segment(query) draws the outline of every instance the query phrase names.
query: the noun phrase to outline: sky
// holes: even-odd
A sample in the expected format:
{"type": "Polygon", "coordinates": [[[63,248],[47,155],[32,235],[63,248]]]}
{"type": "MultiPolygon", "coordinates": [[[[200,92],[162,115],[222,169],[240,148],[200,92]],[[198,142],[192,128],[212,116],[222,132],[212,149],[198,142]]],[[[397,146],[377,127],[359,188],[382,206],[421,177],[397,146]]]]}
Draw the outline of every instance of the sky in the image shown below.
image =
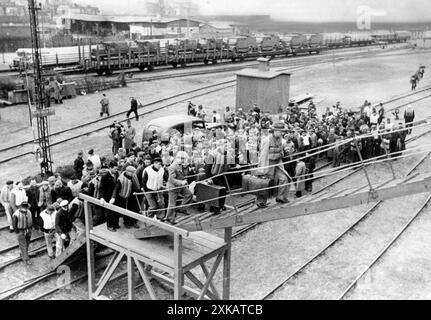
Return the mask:
{"type": "MultiPolygon", "coordinates": [[[[337,21],[355,21],[360,17],[366,15],[380,22],[392,21],[403,22],[426,21],[431,20],[431,1],[427,0],[191,0],[199,5],[201,13],[206,15],[227,14],[266,14],[277,20],[296,21],[334,22],[337,21]]],[[[73,0],[76,2],[84,4],[89,4],[97,6],[107,13],[138,14],[145,14],[143,0],[73,0]]],[[[183,0],[175,0],[179,2],[183,0]]]]}

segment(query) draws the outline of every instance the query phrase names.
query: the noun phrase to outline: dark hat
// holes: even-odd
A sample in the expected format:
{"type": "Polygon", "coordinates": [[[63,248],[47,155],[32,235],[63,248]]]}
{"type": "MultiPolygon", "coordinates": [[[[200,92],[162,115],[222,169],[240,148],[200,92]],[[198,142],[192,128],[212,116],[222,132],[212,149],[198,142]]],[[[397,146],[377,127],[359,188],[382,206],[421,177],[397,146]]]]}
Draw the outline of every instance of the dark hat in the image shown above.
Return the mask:
{"type": "Polygon", "coordinates": [[[6,183],[6,185],[12,185],[15,183],[11,180],[8,180],[6,183]]]}
{"type": "Polygon", "coordinates": [[[88,152],[88,154],[93,154],[94,153],[94,149],[90,149],[88,152]]]}
{"type": "Polygon", "coordinates": [[[285,129],[285,124],[281,122],[277,122],[279,123],[274,123],[274,124],[271,129],[275,131],[287,131],[286,127],[285,129]]]}
{"type": "Polygon", "coordinates": [[[130,157],[136,155],[132,152],[129,152],[127,155],[127,157],[130,157]]]}
{"type": "Polygon", "coordinates": [[[46,209],[46,211],[52,212],[55,211],[55,207],[52,205],[48,205],[46,209]]]}
{"type": "Polygon", "coordinates": [[[21,209],[22,208],[24,208],[28,209],[29,207],[29,206],[28,202],[24,201],[20,204],[21,209]]]}
{"type": "Polygon", "coordinates": [[[111,168],[118,166],[118,163],[116,161],[112,160],[111,162],[110,160],[108,167],[111,168]]]}
{"type": "Polygon", "coordinates": [[[153,160],[154,164],[156,162],[162,163],[162,159],[158,157],[153,160]]]}

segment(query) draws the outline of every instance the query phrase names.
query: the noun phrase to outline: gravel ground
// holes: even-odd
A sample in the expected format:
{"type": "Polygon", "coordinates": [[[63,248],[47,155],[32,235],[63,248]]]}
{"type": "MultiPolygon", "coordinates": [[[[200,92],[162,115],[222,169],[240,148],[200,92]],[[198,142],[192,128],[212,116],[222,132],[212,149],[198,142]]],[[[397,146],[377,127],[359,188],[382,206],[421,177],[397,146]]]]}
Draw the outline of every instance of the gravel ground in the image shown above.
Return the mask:
{"type": "Polygon", "coordinates": [[[349,294],[346,299],[386,299],[399,300],[422,299],[427,300],[431,299],[431,276],[429,272],[431,265],[431,235],[429,231],[431,227],[431,210],[428,208],[415,220],[405,232],[373,268],[361,279],[356,287],[349,294]]]}
{"type": "MultiPolygon", "coordinates": [[[[232,251],[232,270],[231,299],[259,299],[282,279],[301,265],[348,227],[365,212],[369,205],[267,223],[259,226],[234,241],[232,251]]],[[[399,59],[387,57],[357,60],[315,67],[293,73],[291,95],[297,95],[308,91],[326,99],[322,105],[322,109],[339,100],[346,106],[359,106],[365,99],[376,101],[400,94],[408,91],[408,76],[425,58],[429,57],[429,53],[416,53],[399,59]],[[351,95],[352,89],[359,94],[351,95]]],[[[210,81],[217,82],[227,78],[225,74],[210,77],[199,77],[165,80],[157,86],[157,82],[136,84],[127,88],[116,89],[107,93],[115,110],[127,110],[127,103],[123,99],[132,95],[147,97],[142,103],[158,98],[169,95],[165,89],[179,92],[193,86],[195,81],[210,81]]],[[[60,128],[63,122],[67,128],[72,125],[67,121],[78,112],[89,115],[84,120],[89,121],[98,111],[99,95],[88,95],[67,101],[64,106],[57,106],[57,124],[60,128]],[[88,106],[92,106],[92,111],[88,111],[88,106]]],[[[101,153],[108,152],[110,146],[105,131],[63,145],[54,149],[56,164],[69,163],[78,149],[86,150],[88,145],[98,145],[97,152],[101,153]]],[[[29,138],[28,133],[23,133],[27,120],[21,115],[26,115],[26,109],[18,107],[12,111],[6,127],[1,126],[4,145],[14,137],[25,140],[29,138]],[[16,127],[18,131],[7,134],[16,127]]],[[[10,177],[24,176],[38,170],[28,159],[22,158],[0,167],[0,184],[10,177]]],[[[194,102],[223,109],[226,104],[234,105],[234,90],[227,89],[228,94],[215,94],[193,100],[194,102]]],[[[77,286],[71,293],[63,292],[53,297],[60,299],[87,299],[87,288],[85,283],[77,286]]],[[[22,281],[19,276],[27,272],[23,266],[18,266],[11,276],[7,275],[0,284],[2,288],[7,284],[22,281]]],[[[365,181],[363,174],[357,174],[340,184],[340,188],[362,185],[365,181]]],[[[391,176],[390,167],[382,165],[379,170],[372,170],[372,178],[386,180],[391,176]]],[[[428,111],[426,100],[415,105],[418,118],[422,118],[428,111]]],[[[156,115],[167,114],[172,111],[185,113],[186,105],[184,102],[156,115]]],[[[411,201],[402,202],[408,212],[420,201],[411,197],[411,201]]],[[[126,288],[124,280],[113,284],[113,290],[120,292],[126,288]]],[[[334,179],[332,177],[315,183],[314,190],[334,179]]],[[[220,288],[221,276],[219,271],[214,279],[220,288]]],[[[139,133],[149,116],[136,126],[139,133]]],[[[44,257],[36,258],[41,260],[34,265],[44,266],[44,257]]],[[[406,162],[400,161],[399,168],[407,167],[406,162]]],[[[392,207],[390,214],[396,214],[398,207],[392,207]]],[[[37,274],[37,270],[26,276],[27,279],[37,274]]],[[[426,77],[419,86],[429,83],[426,77]]],[[[370,232],[380,231],[376,226],[370,232]]],[[[425,138],[415,143],[420,143],[428,140],[425,138]]],[[[165,297],[169,298],[171,293],[167,292],[165,297]]],[[[307,291],[314,291],[312,286],[307,291]]]]}
{"type": "MultiPolygon", "coordinates": [[[[325,100],[319,107],[319,112],[339,100],[345,106],[358,107],[366,98],[370,101],[375,101],[397,95],[408,90],[408,75],[431,53],[425,52],[420,52],[403,56],[403,59],[397,59],[392,56],[367,58],[321,65],[294,72],[292,78],[290,95],[294,96],[306,92],[314,93],[317,97],[325,100]],[[360,93],[360,95],[352,95],[350,90],[346,90],[346,85],[360,93]],[[377,90],[383,81],[385,90],[377,90]]],[[[233,78],[231,73],[206,76],[196,76],[131,84],[125,88],[114,89],[106,92],[111,102],[111,113],[124,111],[128,109],[129,97],[136,96],[143,104],[184,91],[227,80],[233,78]]],[[[53,132],[98,118],[100,94],[90,94],[70,100],[65,100],[64,105],[56,105],[56,115],[50,118],[51,133],[53,132]],[[75,116],[82,113],[82,117],[75,116]]],[[[1,110],[2,118],[0,148],[25,141],[33,137],[32,129],[28,127],[28,107],[20,105],[1,110]]],[[[78,150],[82,149],[87,150],[90,146],[97,146],[96,151],[100,154],[109,154],[111,144],[106,131],[98,133],[72,141],[53,148],[55,166],[67,164],[71,162],[78,150]]],[[[0,165],[0,186],[9,178],[17,179],[21,177],[25,177],[39,171],[38,165],[32,155],[17,159],[5,164],[0,165]]],[[[205,105],[209,113],[211,109],[223,110],[226,105],[235,106],[235,88],[230,88],[210,95],[193,99],[194,103],[205,105]]],[[[186,101],[145,117],[137,123],[132,122],[138,133],[136,140],[140,142],[143,125],[151,119],[175,112],[186,113],[186,101]]],[[[430,82],[425,78],[418,87],[425,85],[430,82]]],[[[399,52],[406,53],[406,49],[399,52]]],[[[8,156],[2,154],[2,158],[8,156]]]]}
{"type": "Polygon", "coordinates": [[[391,201],[385,201],[381,206],[350,233],[327,251],[321,258],[316,260],[302,273],[294,279],[290,281],[274,295],[272,299],[337,299],[339,296],[356,277],[371,261],[415,213],[428,195],[421,194],[402,198],[391,201]]]}

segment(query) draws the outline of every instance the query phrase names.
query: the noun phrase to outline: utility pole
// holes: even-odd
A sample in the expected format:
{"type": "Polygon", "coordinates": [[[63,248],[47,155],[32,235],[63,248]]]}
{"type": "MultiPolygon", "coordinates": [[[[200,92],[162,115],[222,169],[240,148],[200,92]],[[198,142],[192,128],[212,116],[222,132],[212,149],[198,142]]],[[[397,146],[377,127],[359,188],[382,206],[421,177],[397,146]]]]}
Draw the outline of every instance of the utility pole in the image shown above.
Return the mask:
{"type": "Polygon", "coordinates": [[[33,59],[34,97],[34,103],[36,107],[37,126],[38,132],[38,138],[40,157],[39,161],[40,163],[42,176],[44,177],[52,173],[52,161],[49,137],[48,111],[49,103],[46,96],[45,86],[42,77],[42,71],[38,23],[38,16],[37,11],[41,8],[35,6],[35,0],[28,0],[30,21],[31,35],[33,59]]]}

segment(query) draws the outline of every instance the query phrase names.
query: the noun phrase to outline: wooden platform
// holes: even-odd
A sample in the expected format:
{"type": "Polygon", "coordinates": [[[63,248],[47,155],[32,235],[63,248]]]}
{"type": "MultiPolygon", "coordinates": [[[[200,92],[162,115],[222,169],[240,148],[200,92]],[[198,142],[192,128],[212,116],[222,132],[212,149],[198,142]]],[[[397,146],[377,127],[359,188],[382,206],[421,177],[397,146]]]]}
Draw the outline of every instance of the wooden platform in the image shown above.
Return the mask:
{"type": "MultiPolygon", "coordinates": [[[[176,220],[178,221],[176,226],[180,228],[184,225],[191,223],[195,224],[197,229],[204,222],[209,220],[212,218],[221,218],[231,216],[236,214],[241,215],[246,214],[254,205],[256,197],[254,195],[246,194],[244,195],[234,196],[227,196],[225,204],[227,210],[217,214],[213,212],[199,212],[193,207],[186,208],[191,215],[178,214],[176,220]]],[[[167,235],[171,233],[158,227],[149,225],[142,225],[141,229],[136,231],[134,235],[139,239],[147,239],[167,235]]]]}
{"type": "Polygon", "coordinates": [[[257,212],[253,211],[247,213],[228,216],[216,216],[201,222],[199,225],[192,223],[186,223],[180,227],[191,232],[195,231],[216,229],[250,224],[289,218],[323,212],[385,200],[431,191],[431,172],[411,175],[403,178],[390,180],[383,183],[371,183],[371,187],[367,184],[358,187],[326,193],[319,194],[312,196],[306,196],[297,201],[287,204],[275,205],[257,212]]]}
{"type": "Polygon", "coordinates": [[[130,300],[134,299],[136,284],[135,279],[137,270],[152,300],[157,298],[150,280],[156,279],[172,286],[174,291],[174,300],[180,300],[185,292],[198,299],[229,299],[230,285],[230,267],[232,228],[226,228],[224,239],[202,232],[191,233],[183,229],[107,203],[102,203],[98,200],[80,193],[79,197],[84,201],[85,227],[87,255],[89,299],[96,299],[106,298],[102,293],[107,284],[123,259],[127,258],[127,270],[128,296],[130,300]],[[106,224],[94,226],[91,218],[94,206],[102,207],[137,220],[142,226],[146,225],[150,227],[159,229],[169,235],[143,240],[135,238],[135,229],[120,228],[115,232],[108,231],[106,224]],[[99,243],[116,251],[96,284],[95,276],[94,243],[99,243]],[[223,261],[223,290],[220,296],[212,280],[222,261],[223,261]],[[201,280],[193,274],[192,269],[200,266],[206,281],[201,280]],[[186,276],[198,289],[185,285],[184,280],[186,276]],[[207,269],[208,264],[212,265],[211,269],[207,269]]]}
{"type": "MultiPolygon", "coordinates": [[[[90,239],[103,244],[118,251],[126,252],[144,262],[169,273],[173,273],[175,260],[174,251],[174,239],[172,235],[143,240],[137,239],[134,234],[134,229],[127,229],[123,228],[117,229],[117,232],[112,232],[107,230],[106,224],[102,224],[94,228],[90,233],[90,239]]],[[[194,268],[202,261],[210,259],[216,256],[225,249],[225,242],[220,238],[204,232],[194,232],[187,238],[183,240],[183,250],[182,267],[185,272],[194,268]]]]}

